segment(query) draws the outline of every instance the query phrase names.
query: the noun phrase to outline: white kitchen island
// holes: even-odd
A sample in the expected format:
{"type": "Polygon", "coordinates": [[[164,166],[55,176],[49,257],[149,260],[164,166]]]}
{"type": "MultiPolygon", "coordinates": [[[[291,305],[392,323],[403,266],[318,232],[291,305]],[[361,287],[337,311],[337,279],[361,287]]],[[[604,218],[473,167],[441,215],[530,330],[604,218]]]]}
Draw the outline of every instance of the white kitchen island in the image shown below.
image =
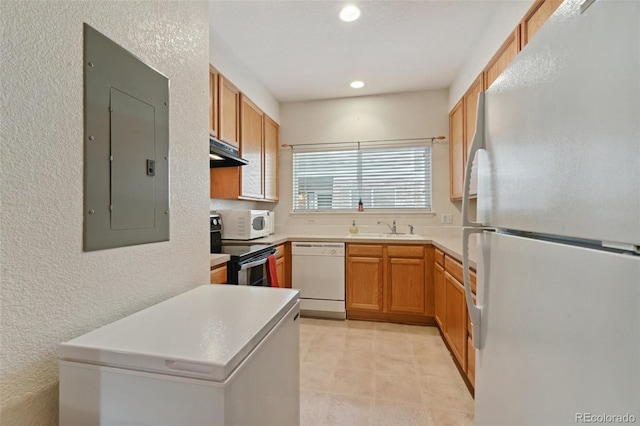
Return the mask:
{"type": "Polygon", "coordinates": [[[297,290],[259,287],[204,285],[60,345],[60,425],[67,425],[259,425],[299,425],[300,410],[299,387],[299,303],[297,290]]]}

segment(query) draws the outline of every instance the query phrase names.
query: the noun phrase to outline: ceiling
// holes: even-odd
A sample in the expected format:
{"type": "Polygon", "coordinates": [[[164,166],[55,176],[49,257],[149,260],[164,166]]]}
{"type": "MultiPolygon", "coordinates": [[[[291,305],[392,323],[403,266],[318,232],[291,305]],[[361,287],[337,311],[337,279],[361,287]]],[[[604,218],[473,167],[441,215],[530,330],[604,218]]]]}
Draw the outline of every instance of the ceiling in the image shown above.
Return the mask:
{"type": "Polygon", "coordinates": [[[210,0],[210,25],[212,34],[222,40],[278,100],[283,102],[356,96],[449,87],[496,10],[519,2],[512,0],[422,0],[352,1],[264,0],[258,1],[210,0]],[[350,23],[342,22],[337,16],[345,4],[356,4],[362,11],[360,19],[350,23]],[[363,89],[352,89],[349,85],[354,79],[366,82],[363,89]]]}

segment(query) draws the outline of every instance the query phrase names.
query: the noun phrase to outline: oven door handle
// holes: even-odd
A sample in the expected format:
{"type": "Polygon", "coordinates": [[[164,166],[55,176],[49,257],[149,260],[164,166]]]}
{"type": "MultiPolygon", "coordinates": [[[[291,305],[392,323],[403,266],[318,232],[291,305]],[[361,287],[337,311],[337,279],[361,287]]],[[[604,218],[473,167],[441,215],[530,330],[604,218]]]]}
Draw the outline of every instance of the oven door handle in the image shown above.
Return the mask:
{"type": "Polygon", "coordinates": [[[240,271],[244,270],[257,266],[261,265],[266,263],[268,259],[266,256],[265,258],[251,262],[243,264],[241,264],[240,271]]]}

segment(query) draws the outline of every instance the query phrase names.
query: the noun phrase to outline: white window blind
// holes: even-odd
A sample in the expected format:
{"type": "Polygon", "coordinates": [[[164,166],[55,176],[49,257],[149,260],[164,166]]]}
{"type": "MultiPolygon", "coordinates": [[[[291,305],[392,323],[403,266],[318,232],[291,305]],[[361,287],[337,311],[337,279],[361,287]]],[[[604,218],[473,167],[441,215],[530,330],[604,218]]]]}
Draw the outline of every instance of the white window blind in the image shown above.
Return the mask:
{"type": "Polygon", "coordinates": [[[356,209],[360,198],[366,209],[431,209],[431,145],[418,147],[367,148],[318,152],[293,152],[293,210],[297,212],[312,211],[335,211],[356,209]]]}

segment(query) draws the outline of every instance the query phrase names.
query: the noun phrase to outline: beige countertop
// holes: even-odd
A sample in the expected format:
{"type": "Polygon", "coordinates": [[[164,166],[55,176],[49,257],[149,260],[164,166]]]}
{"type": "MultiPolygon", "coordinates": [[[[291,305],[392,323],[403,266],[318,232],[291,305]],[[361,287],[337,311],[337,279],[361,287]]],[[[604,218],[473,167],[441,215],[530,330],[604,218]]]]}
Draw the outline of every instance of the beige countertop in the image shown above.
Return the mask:
{"type": "MultiPolygon", "coordinates": [[[[321,235],[287,234],[274,234],[267,237],[260,238],[252,241],[254,242],[279,244],[287,242],[303,241],[318,242],[324,241],[329,242],[334,242],[357,243],[364,244],[369,243],[382,244],[386,243],[415,244],[432,244],[452,257],[462,262],[462,236],[435,236],[433,237],[425,236],[421,239],[406,239],[399,235],[397,237],[389,236],[382,238],[367,238],[349,237],[345,235],[321,235]]],[[[476,269],[476,260],[477,246],[474,234],[471,238],[469,246],[469,257],[471,267],[476,269]]]]}
{"type": "Polygon", "coordinates": [[[220,265],[229,261],[230,259],[230,255],[226,254],[210,254],[210,258],[211,266],[212,268],[220,265]]]}

